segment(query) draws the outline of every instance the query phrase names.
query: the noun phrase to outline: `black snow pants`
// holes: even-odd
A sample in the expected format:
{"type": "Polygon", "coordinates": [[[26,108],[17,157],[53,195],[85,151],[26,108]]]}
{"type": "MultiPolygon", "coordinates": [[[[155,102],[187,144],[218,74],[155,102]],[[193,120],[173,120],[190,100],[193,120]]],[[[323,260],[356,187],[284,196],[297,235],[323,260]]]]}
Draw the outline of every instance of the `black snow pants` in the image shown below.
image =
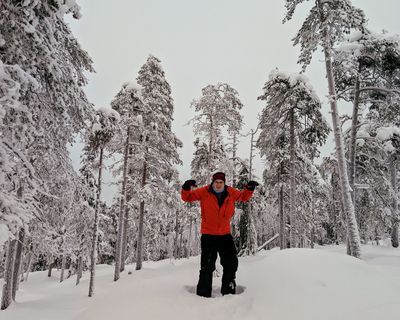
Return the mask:
{"type": "Polygon", "coordinates": [[[236,282],[235,284],[236,273],[238,266],[237,252],[234,244],[232,234],[220,235],[213,235],[203,234],[201,237],[201,265],[199,279],[196,292],[198,296],[211,297],[212,285],[212,278],[218,253],[220,257],[220,262],[223,268],[223,274],[222,279],[221,292],[223,295],[228,294],[235,294],[236,282]]]}

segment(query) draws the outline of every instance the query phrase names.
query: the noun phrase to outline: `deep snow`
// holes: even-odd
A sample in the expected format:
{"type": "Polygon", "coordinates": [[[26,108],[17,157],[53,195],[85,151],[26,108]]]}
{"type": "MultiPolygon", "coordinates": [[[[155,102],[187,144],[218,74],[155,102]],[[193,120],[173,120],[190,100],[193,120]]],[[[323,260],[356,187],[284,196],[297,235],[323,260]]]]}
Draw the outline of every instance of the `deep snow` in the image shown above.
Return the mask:
{"type": "MultiPolygon", "coordinates": [[[[0,312],[0,319],[15,320],[26,319],[35,320],[74,319],[78,320],[103,319],[168,319],[181,320],[211,319],[215,320],[254,319],[292,320],[341,319],[357,320],[400,319],[400,250],[388,247],[368,245],[363,247],[363,261],[345,255],[344,246],[334,246],[317,249],[296,249],[264,251],[257,256],[240,258],[237,279],[238,284],[246,288],[240,295],[222,297],[219,293],[220,277],[214,278],[213,298],[209,299],[198,297],[193,293],[198,273],[199,257],[187,259],[144,263],[144,269],[129,275],[125,272],[117,283],[112,282],[113,266],[98,265],[95,297],[87,298],[88,282],[87,272],[80,285],[76,287],[74,277],[59,283],[57,277],[47,278],[46,272],[32,273],[27,283],[22,284],[15,303],[8,309],[0,312]]],[[[128,270],[134,268],[128,265],[128,270]]]]}

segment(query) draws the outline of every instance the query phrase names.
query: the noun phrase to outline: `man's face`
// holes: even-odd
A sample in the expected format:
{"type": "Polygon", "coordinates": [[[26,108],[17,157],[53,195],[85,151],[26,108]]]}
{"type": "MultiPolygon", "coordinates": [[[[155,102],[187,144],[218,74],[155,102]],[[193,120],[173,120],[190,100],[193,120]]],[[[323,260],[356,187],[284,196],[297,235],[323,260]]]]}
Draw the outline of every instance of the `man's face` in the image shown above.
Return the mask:
{"type": "Polygon", "coordinates": [[[218,179],[214,181],[214,188],[219,192],[223,191],[225,184],[223,180],[218,179]]]}

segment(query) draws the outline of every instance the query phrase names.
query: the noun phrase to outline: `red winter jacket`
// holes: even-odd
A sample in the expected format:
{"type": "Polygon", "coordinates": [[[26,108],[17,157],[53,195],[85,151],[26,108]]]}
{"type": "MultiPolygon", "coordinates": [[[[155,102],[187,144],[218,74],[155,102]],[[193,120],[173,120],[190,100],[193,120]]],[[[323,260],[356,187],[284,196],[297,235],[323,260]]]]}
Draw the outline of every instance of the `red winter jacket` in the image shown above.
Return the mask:
{"type": "Polygon", "coordinates": [[[202,222],[201,223],[201,233],[204,234],[219,235],[230,234],[230,220],[234,213],[235,207],[234,205],[236,201],[240,201],[247,202],[251,197],[254,192],[244,188],[243,191],[227,186],[226,190],[228,194],[220,208],[218,202],[216,195],[213,193],[210,185],[192,190],[181,190],[181,199],[186,202],[200,201],[202,222]]]}

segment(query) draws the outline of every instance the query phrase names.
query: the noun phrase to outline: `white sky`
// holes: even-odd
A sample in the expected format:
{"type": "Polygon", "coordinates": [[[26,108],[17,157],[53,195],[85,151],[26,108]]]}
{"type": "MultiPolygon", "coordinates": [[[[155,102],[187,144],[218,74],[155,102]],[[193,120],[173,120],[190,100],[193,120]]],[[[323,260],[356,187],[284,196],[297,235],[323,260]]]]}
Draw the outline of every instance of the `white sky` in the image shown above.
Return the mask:
{"type": "MultiPolygon", "coordinates": [[[[189,108],[191,101],[200,96],[202,87],[219,82],[227,82],[237,90],[244,105],[244,134],[257,126],[257,117],[264,105],[256,99],[262,92],[262,88],[268,77],[269,72],[275,67],[288,72],[297,72],[301,69],[296,64],[299,48],[293,48],[291,40],[300,26],[313,2],[309,1],[303,4],[290,22],[282,25],[285,9],[283,0],[205,0],[201,1],[187,0],[148,0],[144,1],[130,0],[116,0],[111,2],[104,0],[78,0],[83,16],[79,21],[68,18],[72,30],[82,47],[88,51],[93,60],[96,73],[89,75],[89,83],[86,90],[89,100],[97,106],[108,106],[125,81],[135,80],[140,68],[146,61],[149,54],[153,54],[160,59],[168,81],[171,85],[173,98],[175,102],[173,130],[184,144],[180,154],[184,166],[179,168],[181,180],[190,179],[190,163],[194,149],[193,144],[194,137],[191,126],[184,126],[194,115],[193,110],[189,108]]],[[[364,10],[369,22],[369,28],[375,31],[385,29],[392,33],[400,34],[400,24],[397,19],[400,6],[399,0],[352,0],[354,5],[364,10]]],[[[324,103],[323,111],[329,123],[331,122],[325,97],[327,93],[324,68],[322,62],[322,56],[318,53],[306,73],[324,103]]],[[[239,155],[246,158],[249,152],[249,138],[242,138],[239,155]]],[[[325,155],[332,151],[333,142],[331,137],[321,153],[325,155]]],[[[109,202],[112,198],[114,188],[105,188],[104,198],[109,202]]],[[[72,157],[75,164],[79,162],[79,148],[72,149],[72,157]]],[[[255,165],[256,174],[260,176],[262,171],[262,162],[258,159],[255,165]]]]}

